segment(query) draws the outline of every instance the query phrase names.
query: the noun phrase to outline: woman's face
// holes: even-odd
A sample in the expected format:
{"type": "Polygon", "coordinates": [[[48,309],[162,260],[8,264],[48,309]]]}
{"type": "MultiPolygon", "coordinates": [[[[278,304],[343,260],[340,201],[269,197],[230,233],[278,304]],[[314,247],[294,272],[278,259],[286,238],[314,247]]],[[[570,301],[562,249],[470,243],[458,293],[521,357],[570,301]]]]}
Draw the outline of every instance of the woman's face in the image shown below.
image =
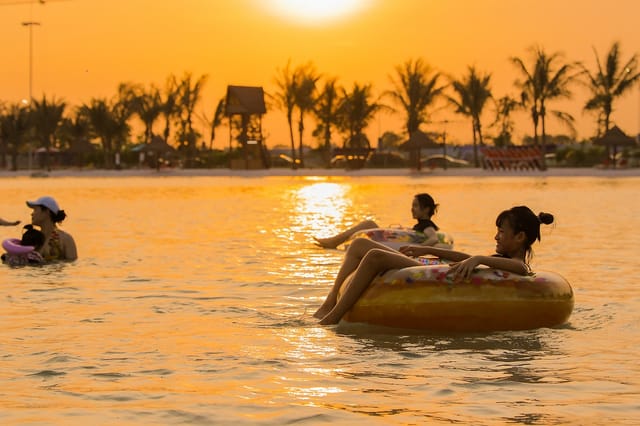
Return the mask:
{"type": "Polygon", "coordinates": [[[513,229],[507,220],[504,220],[497,229],[495,237],[496,243],[496,252],[500,254],[512,257],[516,256],[522,250],[522,232],[514,233],[513,229]]]}
{"type": "Polygon", "coordinates": [[[422,208],[417,198],[414,197],[411,209],[413,218],[416,219],[429,219],[431,216],[431,208],[429,207],[422,208]]]}
{"type": "Polygon", "coordinates": [[[47,208],[40,206],[34,206],[32,210],[31,217],[31,221],[33,225],[41,226],[48,220],[50,220],[49,210],[47,208]]]}

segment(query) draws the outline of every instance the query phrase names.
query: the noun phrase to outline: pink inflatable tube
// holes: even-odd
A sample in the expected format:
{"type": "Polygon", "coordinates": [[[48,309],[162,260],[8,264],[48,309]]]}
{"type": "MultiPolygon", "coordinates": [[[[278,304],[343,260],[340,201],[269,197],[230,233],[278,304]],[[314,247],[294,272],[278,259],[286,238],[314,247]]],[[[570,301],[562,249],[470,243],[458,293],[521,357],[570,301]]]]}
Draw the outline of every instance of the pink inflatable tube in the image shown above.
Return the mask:
{"type": "Polygon", "coordinates": [[[32,246],[25,246],[21,245],[21,241],[19,239],[11,238],[10,239],[6,239],[2,241],[2,246],[6,251],[7,253],[17,255],[29,253],[36,248],[32,246]]]}

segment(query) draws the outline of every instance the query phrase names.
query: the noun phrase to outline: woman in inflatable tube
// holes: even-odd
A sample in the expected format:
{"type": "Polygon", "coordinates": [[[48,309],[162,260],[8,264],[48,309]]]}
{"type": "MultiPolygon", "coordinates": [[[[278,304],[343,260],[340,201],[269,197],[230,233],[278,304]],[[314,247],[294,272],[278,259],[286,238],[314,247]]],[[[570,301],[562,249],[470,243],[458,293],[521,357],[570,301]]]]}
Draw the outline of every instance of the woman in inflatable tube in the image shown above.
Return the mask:
{"type": "Polygon", "coordinates": [[[418,221],[411,230],[399,228],[393,229],[381,228],[373,220],[365,220],[348,229],[333,236],[325,238],[315,238],[316,244],[322,247],[335,249],[346,243],[350,244],[355,237],[362,237],[372,239],[397,250],[400,246],[414,243],[429,246],[433,245],[448,248],[452,247],[452,239],[446,234],[439,231],[439,227],[430,219],[436,213],[438,205],[430,195],[426,193],[415,194],[412,202],[411,211],[413,218],[418,221]]]}
{"type": "Polygon", "coordinates": [[[540,223],[549,224],[553,222],[553,215],[546,213],[534,214],[527,206],[518,206],[500,213],[496,220],[496,254],[490,256],[472,255],[456,251],[433,247],[412,245],[401,248],[399,253],[367,239],[357,239],[348,248],[343,262],[333,286],[324,302],[314,315],[323,325],[337,324],[343,317],[358,301],[361,295],[378,275],[392,270],[424,265],[416,256],[434,256],[451,262],[446,273],[453,278],[454,283],[469,279],[477,266],[482,265],[502,271],[524,276],[530,273],[529,261],[532,255],[532,245],[536,240],[540,241],[540,223]],[[348,276],[350,279],[346,288],[340,289],[348,276]]]}

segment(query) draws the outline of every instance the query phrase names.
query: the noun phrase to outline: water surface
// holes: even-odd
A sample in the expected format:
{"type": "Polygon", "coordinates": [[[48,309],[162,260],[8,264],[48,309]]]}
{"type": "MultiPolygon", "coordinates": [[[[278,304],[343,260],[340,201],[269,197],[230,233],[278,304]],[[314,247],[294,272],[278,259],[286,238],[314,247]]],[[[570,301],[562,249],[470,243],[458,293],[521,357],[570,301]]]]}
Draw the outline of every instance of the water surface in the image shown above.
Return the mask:
{"type": "MultiPolygon", "coordinates": [[[[279,177],[29,178],[2,178],[0,217],[30,220],[24,201],[45,194],[54,195],[69,215],[63,227],[75,236],[80,257],[77,262],[36,268],[2,268],[0,296],[0,422],[7,424],[335,424],[637,424],[640,417],[640,305],[638,249],[640,245],[640,178],[538,177],[279,177]],[[455,237],[457,249],[487,255],[494,249],[495,216],[503,209],[522,203],[555,214],[556,225],[543,228],[542,243],[535,246],[534,269],[554,270],[567,278],[574,288],[577,303],[569,323],[555,329],[477,334],[435,335],[387,334],[318,326],[312,315],[332,283],[343,253],[313,246],[311,235],[324,236],[367,217],[382,225],[411,224],[410,209],[413,193],[429,191],[440,205],[435,222],[455,237]]],[[[19,229],[2,227],[3,238],[18,236],[19,229]]]]}

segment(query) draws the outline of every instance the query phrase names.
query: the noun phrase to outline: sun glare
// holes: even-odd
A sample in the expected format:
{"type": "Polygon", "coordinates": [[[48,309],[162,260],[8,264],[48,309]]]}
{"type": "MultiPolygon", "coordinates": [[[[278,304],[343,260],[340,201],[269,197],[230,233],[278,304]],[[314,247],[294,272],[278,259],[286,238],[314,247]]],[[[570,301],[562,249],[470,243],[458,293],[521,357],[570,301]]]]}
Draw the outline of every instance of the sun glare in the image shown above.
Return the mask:
{"type": "Polygon", "coordinates": [[[344,18],[362,9],[369,0],[270,0],[270,5],[271,11],[282,17],[298,22],[309,23],[319,23],[344,18]]]}

